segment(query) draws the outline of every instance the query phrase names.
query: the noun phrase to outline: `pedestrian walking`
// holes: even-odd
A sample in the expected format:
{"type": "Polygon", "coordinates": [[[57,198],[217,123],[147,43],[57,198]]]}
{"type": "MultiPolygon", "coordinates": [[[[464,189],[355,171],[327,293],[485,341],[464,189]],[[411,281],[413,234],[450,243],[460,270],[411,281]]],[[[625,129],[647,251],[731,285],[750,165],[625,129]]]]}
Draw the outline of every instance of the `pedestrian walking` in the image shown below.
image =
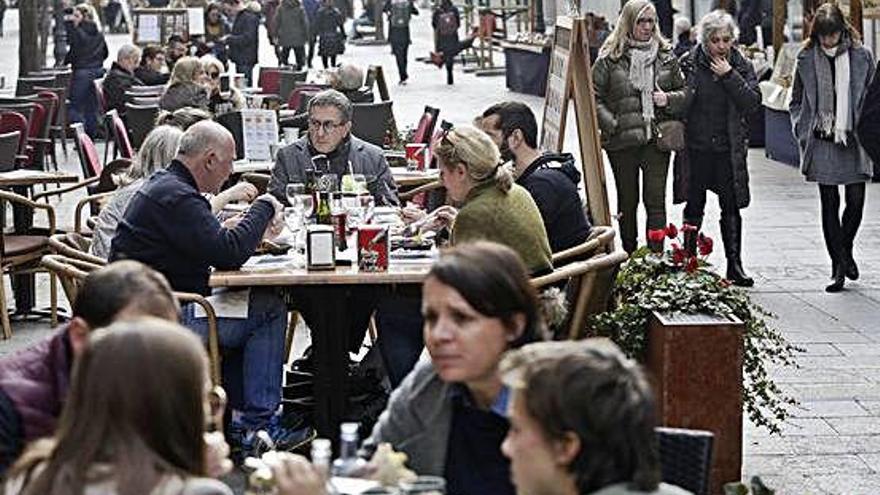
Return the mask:
{"type": "Polygon", "coordinates": [[[317,40],[317,33],[315,28],[317,17],[317,13],[320,7],[320,0],[302,0],[302,4],[305,11],[309,27],[308,38],[308,50],[306,64],[308,68],[312,68],[312,63],[315,53],[315,48],[317,40]]]}
{"type": "MultiPolygon", "coordinates": [[[[659,32],[655,7],[649,0],[630,0],[624,6],[614,29],[602,46],[593,69],[593,80],[596,97],[602,144],[608,155],[614,174],[620,214],[620,228],[623,247],[629,254],[636,250],[637,242],[637,220],[636,213],[639,201],[640,171],[642,175],[642,196],[647,214],[647,230],[660,229],[666,226],[665,194],[670,151],[658,148],[658,123],[679,119],[685,102],[684,79],[670,44],[659,32]]],[[[662,249],[662,242],[649,244],[655,250],[662,249]]]]}
{"type": "Polygon", "coordinates": [[[333,0],[322,0],[321,6],[316,14],[315,29],[319,38],[319,54],[324,68],[336,67],[336,57],[343,53],[345,48],[346,36],[344,29],[344,17],[338,8],[335,7],[333,0]]]}
{"type": "MultiPolygon", "coordinates": [[[[699,228],[702,224],[706,200],[706,191],[711,190],[717,194],[721,212],[720,226],[727,262],[726,278],[737,286],[752,286],[755,282],[744,273],[741,260],[742,236],[742,219],[739,210],[750,204],[749,180],[747,167],[748,141],[748,115],[760,106],[761,99],[754,70],[750,62],[734,47],[736,26],[733,16],[722,10],[715,10],[703,17],[699,23],[700,42],[688,55],[683,67],[687,75],[686,128],[687,155],[689,164],[689,183],[686,206],[684,212],[684,222],[699,228]]],[[[696,232],[688,232],[685,242],[687,248],[693,252],[696,244],[696,232]]]]}
{"type": "Polygon", "coordinates": [[[412,0],[387,0],[385,4],[384,11],[388,13],[389,17],[389,30],[388,39],[393,53],[395,57],[399,75],[399,84],[404,85],[408,82],[407,64],[408,66],[408,49],[411,42],[410,29],[409,27],[411,16],[420,14],[412,0]]]}
{"type": "Polygon", "coordinates": [[[880,181],[880,63],[877,65],[872,82],[867,91],[858,122],[857,130],[860,143],[868,154],[874,164],[874,170],[873,179],[875,182],[880,181]]]}
{"type": "Polygon", "coordinates": [[[295,67],[297,71],[301,70],[306,64],[305,46],[309,39],[309,27],[307,15],[300,0],[283,0],[275,13],[275,32],[277,37],[275,42],[279,56],[279,65],[289,65],[289,56],[292,48],[296,63],[295,67]]]}
{"type": "Polygon", "coordinates": [[[224,37],[223,39],[228,48],[228,58],[236,64],[236,72],[244,74],[248,87],[253,85],[253,69],[258,60],[259,46],[259,38],[258,34],[260,18],[260,4],[254,1],[246,4],[241,0],[223,0],[223,8],[228,18],[234,19],[230,34],[224,37]]]}
{"type": "Polygon", "coordinates": [[[836,5],[825,3],[816,10],[811,34],[798,57],[790,108],[794,132],[800,151],[801,170],[807,181],[818,183],[822,215],[822,226],[825,243],[832,262],[832,283],[825,288],[826,292],[838,292],[843,289],[846,278],[858,280],[859,271],[853,256],[853,243],[862,219],[867,181],[872,177],[872,164],[854,131],[859,124],[859,111],[865,100],[866,90],[873,76],[874,64],[872,55],[862,44],[859,36],[836,5]],[[846,204],[841,218],[839,186],[844,186],[846,204]]]}
{"type": "Polygon", "coordinates": [[[459,45],[458,31],[460,24],[460,14],[458,8],[452,4],[451,0],[441,0],[440,4],[434,11],[432,17],[432,26],[435,31],[436,49],[442,56],[442,61],[446,68],[447,74],[447,85],[453,85],[453,68],[455,56],[460,50],[459,45]]]}
{"type": "Polygon", "coordinates": [[[98,103],[93,81],[104,76],[103,62],[108,58],[109,53],[95,9],[90,4],[80,3],[74,7],[71,13],[65,16],[65,25],[68,38],[69,50],[63,62],[72,66],[73,72],[70,88],[70,108],[69,117],[72,122],[83,122],[88,135],[94,139],[97,135],[98,129],[97,123],[98,103]]]}

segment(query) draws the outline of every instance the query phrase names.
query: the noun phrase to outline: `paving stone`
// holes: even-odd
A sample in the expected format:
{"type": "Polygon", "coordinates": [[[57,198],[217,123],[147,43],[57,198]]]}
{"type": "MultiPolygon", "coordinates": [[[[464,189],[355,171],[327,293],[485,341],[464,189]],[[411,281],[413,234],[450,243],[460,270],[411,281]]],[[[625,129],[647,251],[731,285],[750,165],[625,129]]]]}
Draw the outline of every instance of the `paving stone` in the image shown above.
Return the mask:
{"type": "Polygon", "coordinates": [[[798,493],[809,494],[816,493],[834,495],[875,495],[880,492],[880,474],[854,474],[850,473],[828,474],[815,474],[810,473],[806,478],[807,484],[804,492],[790,492],[786,489],[777,493],[798,493]]]}
{"type": "MultiPolygon", "coordinates": [[[[844,354],[840,349],[830,343],[798,343],[798,345],[804,352],[798,355],[805,357],[810,357],[843,356],[844,354]]],[[[867,346],[870,348],[876,347],[872,345],[867,346]]]]}
{"type": "MultiPolygon", "coordinates": [[[[770,374],[777,383],[794,384],[831,384],[840,385],[856,383],[860,383],[864,384],[871,381],[866,373],[873,370],[867,370],[861,369],[857,370],[841,369],[799,368],[787,367],[770,370],[770,374]]],[[[880,368],[876,371],[880,376],[880,368]]]]}
{"type": "Polygon", "coordinates": [[[756,474],[802,473],[809,474],[841,474],[845,473],[868,474],[872,472],[870,467],[858,455],[848,454],[831,454],[827,455],[755,455],[749,457],[743,468],[743,473],[756,474]]]}
{"type": "Polygon", "coordinates": [[[880,417],[852,417],[842,418],[828,417],[824,420],[840,435],[873,435],[880,434],[880,417]]]}
{"type": "Polygon", "coordinates": [[[843,386],[838,385],[826,384],[809,385],[799,384],[792,385],[796,396],[803,401],[834,400],[846,400],[850,399],[861,400],[875,400],[880,399],[880,384],[874,383],[869,384],[851,384],[843,386]]]}
{"type": "Polygon", "coordinates": [[[793,413],[795,417],[808,418],[855,417],[862,417],[871,415],[869,411],[854,400],[829,400],[827,401],[810,401],[801,402],[800,407],[796,408],[793,413]]]}

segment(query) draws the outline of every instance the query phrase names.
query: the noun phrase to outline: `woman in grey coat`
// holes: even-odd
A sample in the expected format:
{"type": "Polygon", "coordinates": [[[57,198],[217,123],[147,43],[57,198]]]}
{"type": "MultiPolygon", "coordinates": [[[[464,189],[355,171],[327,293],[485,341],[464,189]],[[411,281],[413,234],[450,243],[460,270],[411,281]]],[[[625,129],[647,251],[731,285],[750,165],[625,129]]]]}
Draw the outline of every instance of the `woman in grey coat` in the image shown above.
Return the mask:
{"type": "Polygon", "coordinates": [[[279,50],[278,56],[280,65],[288,65],[290,52],[293,48],[297,71],[301,70],[306,64],[305,46],[309,39],[309,28],[307,16],[300,0],[282,0],[273,20],[275,24],[276,45],[279,50]]]}
{"type": "MultiPolygon", "coordinates": [[[[637,248],[637,210],[639,202],[639,175],[642,174],[642,195],[647,215],[647,230],[660,229],[666,226],[665,193],[670,153],[662,151],[656,146],[657,122],[679,119],[685,99],[684,78],[671,46],[662,36],[657,26],[657,13],[650,0],[630,0],[623,8],[616,27],[602,46],[592,72],[602,144],[608,155],[614,175],[618,201],[620,231],[624,249],[631,253],[637,248]]],[[[657,250],[662,249],[662,243],[651,247],[657,250]]]]}
{"type": "Polygon", "coordinates": [[[863,47],[857,34],[836,5],[825,3],[817,9],[811,34],[798,58],[790,109],[795,136],[800,149],[801,169],[807,181],[819,183],[823,233],[827,249],[832,261],[832,283],[826,287],[826,292],[837,292],[843,289],[845,278],[858,279],[859,271],[853,256],[853,243],[861,222],[865,198],[866,183],[872,177],[872,163],[862,147],[854,130],[858,127],[860,111],[874,71],[873,58],[869,51],[863,47]],[[846,205],[841,219],[839,185],[845,186],[846,205]]]}

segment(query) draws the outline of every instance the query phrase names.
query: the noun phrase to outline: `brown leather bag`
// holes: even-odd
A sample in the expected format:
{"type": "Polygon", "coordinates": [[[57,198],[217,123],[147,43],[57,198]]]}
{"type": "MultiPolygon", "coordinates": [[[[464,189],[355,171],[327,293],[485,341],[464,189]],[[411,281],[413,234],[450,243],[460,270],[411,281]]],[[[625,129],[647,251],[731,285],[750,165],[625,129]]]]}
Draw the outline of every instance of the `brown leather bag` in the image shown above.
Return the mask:
{"type": "Polygon", "coordinates": [[[666,152],[676,152],[683,151],[685,147],[685,125],[681,121],[675,120],[667,120],[656,123],[656,143],[659,150],[666,152]]]}

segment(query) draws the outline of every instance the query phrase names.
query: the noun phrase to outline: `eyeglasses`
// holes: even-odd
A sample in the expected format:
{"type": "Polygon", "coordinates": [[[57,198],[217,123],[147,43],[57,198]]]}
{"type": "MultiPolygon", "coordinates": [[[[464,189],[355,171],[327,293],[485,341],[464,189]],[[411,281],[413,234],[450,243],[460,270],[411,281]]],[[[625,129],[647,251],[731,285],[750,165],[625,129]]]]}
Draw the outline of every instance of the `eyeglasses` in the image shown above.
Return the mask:
{"type": "Polygon", "coordinates": [[[322,130],[326,133],[332,132],[336,129],[345,125],[345,122],[340,122],[338,123],[331,120],[326,121],[322,121],[315,119],[310,119],[308,123],[310,130],[315,131],[322,130]]]}
{"type": "Polygon", "coordinates": [[[711,43],[727,43],[731,42],[733,38],[730,36],[725,36],[721,37],[711,37],[710,40],[711,43]]]}
{"type": "Polygon", "coordinates": [[[218,72],[210,72],[209,75],[212,79],[219,79],[220,75],[220,73],[218,72]]]}
{"type": "Polygon", "coordinates": [[[636,24],[648,24],[653,25],[657,22],[655,18],[638,18],[636,22],[638,23],[636,24]]]}

